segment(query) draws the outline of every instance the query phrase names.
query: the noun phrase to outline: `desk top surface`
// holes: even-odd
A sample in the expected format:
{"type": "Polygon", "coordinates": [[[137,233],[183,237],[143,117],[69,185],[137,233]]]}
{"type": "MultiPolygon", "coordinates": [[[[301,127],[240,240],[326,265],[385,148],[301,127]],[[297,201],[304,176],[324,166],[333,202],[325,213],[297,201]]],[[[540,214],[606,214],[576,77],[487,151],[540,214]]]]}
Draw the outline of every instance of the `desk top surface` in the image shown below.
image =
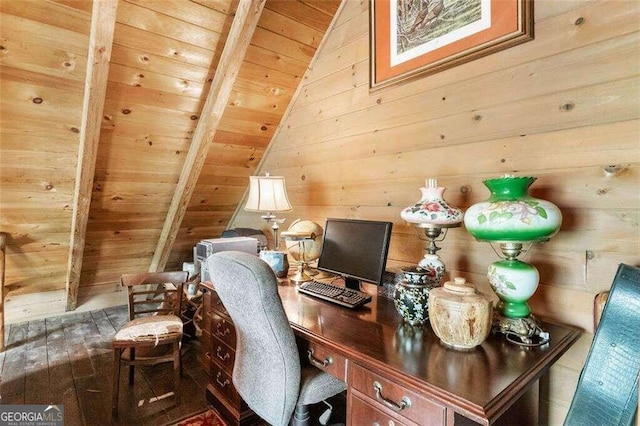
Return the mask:
{"type": "Polygon", "coordinates": [[[544,322],[543,328],[550,332],[550,342],[542,347],[527,348],[510,343],[500,336],[491,335],[483,344],[467,352],[454,350],[443,346],[428,324],[422,327],[414,327],[404,324],[396,310],[393,301],[385,297],[375,295],[370,303],[355,310],[344,308],[297,292],[296,287],[286,282],[279,284],[279,291],[286,314],[296,333],[308,339],[326,344],[341,352],[353,361],[372,368],[427,392],[437,395],[440,399],[484,418],[494,417],[504,410],[503,404],[517,397],[546,371],[580,336],[578,329],[544,322]]]}

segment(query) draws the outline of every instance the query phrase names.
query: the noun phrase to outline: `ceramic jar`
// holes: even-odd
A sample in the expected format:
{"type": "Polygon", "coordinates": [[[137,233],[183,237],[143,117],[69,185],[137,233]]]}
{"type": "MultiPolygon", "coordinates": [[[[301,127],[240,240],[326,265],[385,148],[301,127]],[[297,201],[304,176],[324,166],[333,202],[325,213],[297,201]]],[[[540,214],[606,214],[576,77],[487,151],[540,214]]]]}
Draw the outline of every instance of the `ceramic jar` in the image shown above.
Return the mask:
{"type": "Polygon", "coordinates": [[[433,330],[443,344],[455,349],[466,350],[471,349],[481,344],[487,337],[491,329],[492,317],[492,301],[481,293],[477,292],[474,286],[467,283],[464,278],[457,277],[452,281],[446,281],[443,286],[432,289],[429,293],[429,302],[430,311],[429,320],[433,330]]]}
{"type": "Polygon", "coordinates": [[[427,283],[428,277],[428,272],[421,269],[412,267],[413,268],[404,268],[402,273],[403,279],[395,285],[394,294],[394,304],[398,312],[402,317],[405,322],[411,325],[423,325],[428,319],[428,303],[429,291],[433,286],[427,283]]]}
{"type": "Polygon", "coordinates": [[[485,201],[473,205],[465,212],[464,221],[465,226],[469,233],[477,239],[487,241],[534,241],[550,238],[558,232],[562,221],[562,215],[558,207],[550,202],[532,197],[528,193],[528,188],[537,179],[533,177],[520,177],[507,176],[499,178],[482,181],[491,193],[490,197],[485,201]]]}
{"type": "Polygon", "coordinates": [[[437,187],[437,183],[436,179],[427,179],[425,187],[420,188],[422,195],[420,201],[402,210],[401,214],[401,218],[409,223],[438,225],[450,225],[462,222],[463,218],[463,214],[460,209],[450,206],[443,198],[444,187],[437,187]]]}

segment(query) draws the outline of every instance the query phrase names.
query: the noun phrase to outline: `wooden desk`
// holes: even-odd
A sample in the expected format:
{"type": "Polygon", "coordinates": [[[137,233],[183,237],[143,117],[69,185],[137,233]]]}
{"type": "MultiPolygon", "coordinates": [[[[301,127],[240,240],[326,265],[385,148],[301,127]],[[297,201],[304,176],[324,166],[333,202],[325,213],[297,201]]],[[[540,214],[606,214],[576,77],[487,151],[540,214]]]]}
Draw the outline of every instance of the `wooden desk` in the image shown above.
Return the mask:
{"type": "MultiPolygon", "coordinates": [[[[490,336],[485,343],[469,352],[451,350],[441,345],[429,326],[414,328],[403,324],[391,299],[374,296],[372,302],[357,310],[350,310],[297,293],[294,286],[285,283],[278,287],[284,308],[305,355],[307,347],[312,348],[316,359],[331,358],[333,362],[326,370],[348,382],[347,401],[347,423],[356,425],[374,423],[387,424],[390,419],[396,423],[425,425],[438,424],[456,425],[476,422],[482,424],[538,424],[538,380],[577,339],[580,334],[576,329],[552,324],[543,325],[551,334],[549,345],[537,348],[523,348],[510,343],[498,336],[490,336]],[[400,404],[404,396],[411,400],[411,407],[398,411],[392,407],[400,404]],[[382,387],[376,393],[374,382],[382,387]]],[[[212,333],[210,339],[216,341],[216,327],[223,340],[232,334],[219,321],[231,321],[219,309],[206,304],[216,303],[217,298],[214,292],[205,297],[203,334],[212,333]]],[[[212,376],[207,396],[214,405],[232,414],[219,387],[228,379],[209,371],[212,376]]],[[[244,423],[254,421],[246,405],[229,418],[230,423],[244,423]]],[[[220,346],[204,340],[205,352],[220,354],[220,346]]],[[[233,357],[211,356],[219,365],[233,357]]],[[[210,291],[213,286],[205,285],[210,291]]]]}

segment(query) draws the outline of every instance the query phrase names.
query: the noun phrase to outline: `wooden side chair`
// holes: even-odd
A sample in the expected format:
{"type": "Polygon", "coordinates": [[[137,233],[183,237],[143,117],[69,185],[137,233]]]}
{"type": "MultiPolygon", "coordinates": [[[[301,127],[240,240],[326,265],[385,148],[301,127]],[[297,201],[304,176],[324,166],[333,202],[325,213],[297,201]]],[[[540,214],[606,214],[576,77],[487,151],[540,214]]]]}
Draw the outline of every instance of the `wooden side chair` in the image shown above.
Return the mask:
{"type": "Polygon", "coordinates": [[[126,363],[129,367],[129,384],[132,385],[134,380],[134,366],[139,365],[152,365],[173,361],[174,373],[174,393],[178,401],[178,387],[182,373],[181,350],[181,342],[183,334],[183,324],[180,315],[184,283],[188,280],[188,272],[173,272],[129,274],[121,276],[121,285],[128,290],[129,321],[123,325],[113,338],[114,362],[112,406],[112,414],[114,418],[118,416],[118,400],[120,369],[121,363],[126,363]]]}

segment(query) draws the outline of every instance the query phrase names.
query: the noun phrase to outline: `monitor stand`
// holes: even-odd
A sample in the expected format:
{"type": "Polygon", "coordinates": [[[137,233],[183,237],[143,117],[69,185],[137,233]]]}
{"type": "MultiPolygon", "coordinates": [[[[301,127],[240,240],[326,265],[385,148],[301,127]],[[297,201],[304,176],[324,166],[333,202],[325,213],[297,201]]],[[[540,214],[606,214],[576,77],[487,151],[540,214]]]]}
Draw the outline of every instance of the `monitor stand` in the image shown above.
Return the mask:
{"type": "Polygon", "coordinates": [[[355,278],[347,277],[343,277],[345,285],[346,288],[358,291],[362,291],[360,288],[360,280],[355,278]]]}

